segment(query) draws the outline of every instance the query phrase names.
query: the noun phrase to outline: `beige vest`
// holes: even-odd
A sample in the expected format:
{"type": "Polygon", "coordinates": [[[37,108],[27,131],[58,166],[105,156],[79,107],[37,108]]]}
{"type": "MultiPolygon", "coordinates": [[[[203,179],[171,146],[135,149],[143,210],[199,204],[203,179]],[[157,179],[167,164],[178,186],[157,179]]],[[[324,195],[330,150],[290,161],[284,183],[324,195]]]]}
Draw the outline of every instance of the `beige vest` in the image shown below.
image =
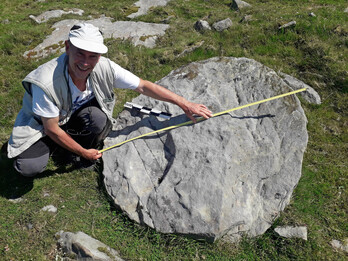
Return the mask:
{"type": "MultiPolygon", "coordinates": [[[[68,56],[64,54],[59,57],[48,62],[40,66],[26,76],[22,83],[25,90],[22,109],[18,113],[10,139],[8,145],[8,157],[12,158],[17,156],[23,152],[45,135],[41,121],[32,111],[32,107],[31,84],[33,83],[40,87],[59,109],[60,113],[59,117],[62,124],[66,123],[70,118],[72,113],[71,111],[72,105],[71,95],[67,80],[67,62],[68,56]]],[[[109,58],[101,57],[99,61],[91,73],[88,80],[94,92],[96,98],[101,108],[106,114],[113,125],[116,121],[111,117],[115,103],[113,90],[114,74],[111,67],[109,58]]]]}

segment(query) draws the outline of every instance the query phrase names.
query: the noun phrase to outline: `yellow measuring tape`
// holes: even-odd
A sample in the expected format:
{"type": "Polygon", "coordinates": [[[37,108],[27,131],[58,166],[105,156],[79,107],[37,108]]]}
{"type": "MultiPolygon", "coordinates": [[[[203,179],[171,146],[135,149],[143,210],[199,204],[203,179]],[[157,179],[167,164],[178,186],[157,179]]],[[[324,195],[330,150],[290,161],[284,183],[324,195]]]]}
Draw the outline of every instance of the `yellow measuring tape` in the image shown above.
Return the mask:
{"type": "MultiPolygon", "coordinates": [[[[306,89],[307,88],[302,88],[304,89],[301,89],[290,92],[276,96],[262,100],[244,105],[237,107],[224,111],[223,111],[213,114],[211,118],[225,114],[226,114],[233,111],[238,110],[255,105],[263,103],[269,101],[277,99],[294,94],[305,91],[306,89]]],[[[113,148],[120,146],[128,142],[147,136],[157,133],[184,126],[188,125],[193,124],[192,120],[183,123],[171,126],[147,133],[124,141],[104,149],[99,151],[99,153],[102,153],[113,148]]],[[[203,117],[201,117],[196,119],[196,122],[201,122],[199,121],[207,120],[203,117]]]]}

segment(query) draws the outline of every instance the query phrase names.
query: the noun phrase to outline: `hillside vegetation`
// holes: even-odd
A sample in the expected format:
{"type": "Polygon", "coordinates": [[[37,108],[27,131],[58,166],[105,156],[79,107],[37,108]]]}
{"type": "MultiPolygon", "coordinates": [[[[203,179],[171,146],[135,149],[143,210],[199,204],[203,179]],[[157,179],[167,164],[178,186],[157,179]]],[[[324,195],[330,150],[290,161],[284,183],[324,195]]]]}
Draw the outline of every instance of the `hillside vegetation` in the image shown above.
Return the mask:
{"type": "MultiPolygon", "coordinates": [[[[84,171],[50,162],[47,170],[36,179],[30,180],[19,177],[11,168],[11,161],[2,157],[0,164],[0,260],[60,260],[61,254],[57,248],[54,234],[61,230],[74,232],[82,231],[119,251],[123,259],[136,260],[346,260],[347,254],[332,247],[330,243],[333,239],[342,241],[348,237],[347,155],[348,149],[347,124],[348,23],[347,2],[343,0],[275,0],[247,1],[253,7],[239,11],[230,10],[231,0],[172,0],[166,7],[152,8],[148,14],[134,20],[159,23],[169,17],[170,29],[158,40],[156,48],[134,47],[127,41],[111,39],[106,40],[109,50],[108,57],[143,78],[153,81],[159,80],[172,70],[192,62],[218,56],[246,57],[254,59],[275,70],[290,74],[311,86],[321,95],[322,105],[311,105],[301,99],[308,121],[309,142],[304,158],[302,177],[294,193],[290,204],[265,234],[256,238],[244,237],[240,243],[230,244],[219,241],[212,244],[176,235],[163,235],[151,229],[137,225],[111,204],[104,190],[100,169],[84,171]],[[308,228],[308,240],[283,238],[274,233],[274,227],[281,225],[302,225],[308,228]],[[193,26],[196,21],[203,18],[211,24],[229,17],[233,21],[233,26],[223,32],[209,31],[202,33],[195,31],[193,26]],[[55,214],[39,211],[43,207],[51,204],[59,209],[55,214]],[[279,26],[294,20],[297,26],[279,31],[279,26]],[[181,56],[177,55],[204,40],[200,47],[181,56]],[[252,21],[240,22],[245,15],[252,15],[252,21]],[[8,199],[22,197],[22,202],[14,203],[8,199]],[[309,16],[312,11],[316,16],[309,16]]],[[[73,18],[81,19],[96,18],[103,14],[113,18],[117,21],[128,20],[127,15],[131,13],[133,1],[120,0],[116,1],[92,0],[83,1],[69,0],[59,1],[1,0],[0,8],[0,145],[4,144],[10,136],[16,115],[20,109],[24,91],[20,82],[29,72],[58,54],[38,60],[24,59],[23,53],[37,46],[52,32],[51,26],[59,20],[73,18]],[[48,10],[78,8],[85,10],[83,17],[68,15],[38,25],[28,15],[38,15],[48,10]]],[[[133,92],[117,91],[117,104],[115,116],[121,111],[124,103],[134,97],[133,92]]]]}

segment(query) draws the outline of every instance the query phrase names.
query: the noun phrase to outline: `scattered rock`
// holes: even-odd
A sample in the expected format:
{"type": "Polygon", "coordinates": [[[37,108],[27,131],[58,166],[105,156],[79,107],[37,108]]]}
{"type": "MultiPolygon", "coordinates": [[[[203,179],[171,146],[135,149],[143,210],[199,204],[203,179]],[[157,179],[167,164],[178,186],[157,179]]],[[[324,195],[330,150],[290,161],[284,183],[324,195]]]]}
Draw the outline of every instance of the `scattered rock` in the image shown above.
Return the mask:
{"type": "MultiPolygon", "coordinates": [[[[157,37],[163,35],[170,25],[162,24],[156,24],[140,22],[124,21],[112,22],[110,17],[102,17],[97,19],[85,21],[99,27],[103,33],[105,38],[111,38],[130,39],[135,46],[139,45],[143,45],[149,48],[155,47],[157,37]]],[[[84,21],[72,19],[73,20],[64,20],[56,23],[52,26],[55,30],[43,42],[33,49],[24,53],[24,57],[29,58],[41,58],[57,52],[64,52],[65,49],[64,42],[67,38],[70,29],[73,25],[84,21]]]]}
{"type": "Polygon", "coordinates": [[[195,30],[202,32],[203,31],[211,30],[211,28],[208,22],[204,20],[200,20],[196,22],[194,26],[195,30]]]}
{"type": "Polygon", "coordinates": [[[33,224],[29,223],[27,223],[26,227],[29,231],[30,230],[33,228],[33,224]]]}
{"type": "Polygon", "coordinates": [[[38,16],[30,15],[29,17],[37,23],[39,24],[45,22],[46,22],[50,19],[60,17],[63,15],[69,14],[73,14],[81,16],[83,15],[84,11],[80,9],[72,9],[68,11],[59,10],[55,10],[47,11],[43,13],[38,16]]]}
{"type": "Polygon", "coordinates": [[[321,99],[319,95],[313,88],[301,81],[287,74],[283,73],[280,72],[279,74],[283,79],[292,89],[296,90],[304,88],[306,88],[308,89],[304,92],[299,93],[307,102],[315,104],[321,104],[321,99]]]}
{"type": "Polygon", "coordinates": [[[70,257],[72,256],[78,260],[92,260],[104,261],[114,260],[120,261],[124,260],[120,258],[118,252],[98,240],[97,240],[82,232],[73,233],[69,232],[60,231],[55,235],[58,241],[59,247],[63,250],[64,254],[70,257]]]}
{"type": "Polygon", "coordinates": [[[338,240],[332,240],[331,242],[331,246],[336,249],[339,250],[343,251],[347,253],[348,253],[348,238],[347,238],[342,242],[338,240]]]}
{"type": "Polygon", "coordinates": [[[348,36],[347,26],[343,27],[345,26],[338,25],[333,31],[334,33],[339,35],[340,36],[348,36]]]}
{"type": "Polygon", "coordinates": [[[204,43],[204,41],[202,41],[198,43],[191,47],[187,49],[186,49],[178,55],[177,54],[176,58],[179,58],[189,53],[191,53],[195,50],[202,46],[204,43]]]}
{"type": "Polygon", "coordinates": [[[288,238],[301,238],[305,240],[307,240],[307,227],[303,226],[299,227],[283,226],[285,227],[279,227],[275,228],[275,232],[279,234],[280,236],[288,238]]]}
{"type": "Polygon", "coordinates": [[[247,22],[253,21],[252,20],[252,15],[245,15],[247,16],[243,16],[243,17],[240,21],[240,23],[247,22]]]}
{"type": "Polygon", "coordinates": [[[173,15],[168,16],[166,19],[165,19],[160,22],[162,23],[168,23],[174,18],[176,17],[173,15]]]}
{"type": "Polygon", "coordinates": [[[40,210],[49,212],[53,213],[57,213],[57,208],[56,207],[52,205],[49,205],[44,207],[40,210]]]}
{"type": "Polygon", "coordinates": [[[292,21],[283,25],[278,28],[279,30],[282,29],[286,29],[292,27],[294,27],[296,25],[296,21],[292,21]]]}
{"type": "Polygon", "coordinates": [[[227,29],[232,26],[232,22],[230,18],[228,18],[217,22],[212,25],[212,26],[215,30],[220,32],[226,29],[227,29]]]}
{"type": "Polygon", "coordinates": [[[20,197],[18,198],[9,199],[10,202],[14,203],[18,203],[23,202],[23,198],[20,197]]]}
{"type": "Polygon", "coordinates": [[[134,2],[134,6],[138,8],[137,10],[138,11],[127,16],[129,18],[133,18],[146,14],[150,8],[158,6],[165,6],[171,0],[140,0],[135,3],[134,2]]]}
{"type": "Polygon", "coordinates": [[[348,13],[348,6],[344,11],[344,13],[348,13]]]}
{"type": "Polygon", "coordinates": [[[311,13],[310,11],[309,16],[313,17],[317,17],[316,16],[312,11],[311,13]]]}
{"type": "Polygon", "coordinates": [[[238,10],[245,8],[251,7],[252,6],[248,3],[244,1],[238,0],[233,0],[231,5],[231,9],[238,10]]]}
{"type": "MultiPolygon", "coordinates": [[[[192,125],[182,127],[129,142],[103,154],[103,171],[105,187],[113,202],[133,220],[151,227],[162,233],[174,233],[183,234],[212,241],[222,237],[232,241],[238,240],[241,235],[256,236],[264,233],[283,209],[289,204],[291,196],[301,176],[303,154],[308,140],[305,114],[295,94],[281,99],[236,111],[230,115],[226,114],[192,125]]],[[[157,83],[192,101],[205,104],[215,113],[291,91],[290,87],[271,69],[253,60],[245,58],[220,57],[192,63],[173,71],[157,83]]],[[[174,114],[170,121],[138,113],[131,110],[125,110],[119,114],[116,128],[105,141],[105,148],[136,136],[188,121],[187,117],[178,106],[158,101],[142,95],[134,99],[133,103],[174,114]]]]}
{"type": "Polygon", "coordinates": [[[10,24],[9,19],[4,19],[2,22],[2,24],[9,24],[9,22],[10,24]]]}

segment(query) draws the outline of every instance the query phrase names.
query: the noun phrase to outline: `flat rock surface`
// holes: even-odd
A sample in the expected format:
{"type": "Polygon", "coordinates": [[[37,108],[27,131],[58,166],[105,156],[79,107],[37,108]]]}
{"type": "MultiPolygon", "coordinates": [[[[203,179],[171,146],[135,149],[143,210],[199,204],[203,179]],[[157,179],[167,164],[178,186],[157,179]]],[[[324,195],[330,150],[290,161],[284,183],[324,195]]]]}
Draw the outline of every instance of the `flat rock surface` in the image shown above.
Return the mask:
{"type": "Polygon", "coordinates": [[[58,240],[58,244],[64,253],[70,257],[69,259],[63,259],[66,260],[85,260],[108,261],[112,260],[117,261],[124,261],[120,257],[118,252],[103,243],[80,231],[76,233],[61,231],[55,234],[58,240]]]}
{"type": "Polygon", "coordinates": [[[127,16],[129,18],[133,18],[146,14],[150,8],[158,6],[163,6],[167,5],[168,2],[172,0],[139,0],[133,5],[139,8],[137,11],[127,16]]]}
{"type": "MultiPolygon", "coordinates": [[[[244,233],[252,237],[264,233],[283,209],[289,204],[290,198],[301,176],[302,161],[308,138],[306,127],[307,119],[296,95],[290,96],[240,110],[191,125],[182,127],[141,138],[105,152],[103,156],[104,168],[104,182],[108,193],[116,205],[122,209],[131,219],[154,228],[162,233],[180,233],[212,241],[223,236],[230,240],[237,240],[244,233]]],[[[251,59],[243,58],[221,57],[193,63],[173,71],[167,76],[160,80],[160,84],[191,101],[205,104],[215,113],[292,91],[290,87],[271,69],[251,59]]],[[[145,96],[139,96],[131,102],[172,113],[173,117],[169,120],[165,120],[130,110],[123,111],[119,116],[116,128],[105,141],[105,148],[142,134],[188,121],[181,109],[174,105],[157,101],[145,96]]]]}
{"type": "Polygon", "coordinates": [[[53,10],[47,11],[37,16],[31,15],[29,17],[39,24],[42,23],[46,22],[50,19],[60,17],[63,15],[69,14],[73,14],[82,16],[84,12],[83,10],[79,9],[72,9],[67,11],[61,10],[53,10]]]}
{"type": "Polygon", "coordinates": [[[126,21],[122,21],[112,22],[112,19],[108,17],[102,17],[100,18],[86,21],[73,19],[63,20],[56,23],[52,26],[54,30],[51,35],[47,37],[44,41],[33,49],[24,53],[24,56],[28,58],[38,58],[46,56],[56,52],[65,52],[64,42],[68,36],[70,28],[77,23],[88,22],[100,28],[103,33],[104,39],[110,38],[129,39],[135,46],[142,45],[151,48],[155,47],[156,43],[155,43],[158,36],[164,35],[165,31],[169,28],[169,25],[140,22],[126,21]]]}

